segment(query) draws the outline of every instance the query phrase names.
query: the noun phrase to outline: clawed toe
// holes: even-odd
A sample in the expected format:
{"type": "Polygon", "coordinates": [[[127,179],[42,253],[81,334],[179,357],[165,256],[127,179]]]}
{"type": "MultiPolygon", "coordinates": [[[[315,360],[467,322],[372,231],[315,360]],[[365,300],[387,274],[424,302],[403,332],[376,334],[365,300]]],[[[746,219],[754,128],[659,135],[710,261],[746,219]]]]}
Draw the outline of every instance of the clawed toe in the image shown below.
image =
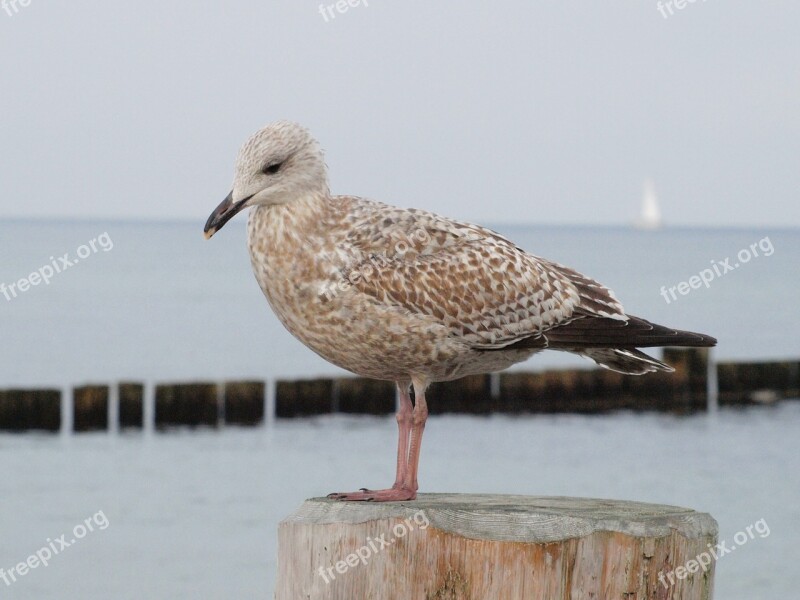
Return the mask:
{"type": "Polygon", "coordinates": [[[331,493],[326,497],[330,499],[345,501],[378,502],[401,501],[414,500],[416,497],[416,492],[410,489],[404,488],[392,488],[380,490],[370,490],[362,487],[359,491],[347,493],[331,493]]]}

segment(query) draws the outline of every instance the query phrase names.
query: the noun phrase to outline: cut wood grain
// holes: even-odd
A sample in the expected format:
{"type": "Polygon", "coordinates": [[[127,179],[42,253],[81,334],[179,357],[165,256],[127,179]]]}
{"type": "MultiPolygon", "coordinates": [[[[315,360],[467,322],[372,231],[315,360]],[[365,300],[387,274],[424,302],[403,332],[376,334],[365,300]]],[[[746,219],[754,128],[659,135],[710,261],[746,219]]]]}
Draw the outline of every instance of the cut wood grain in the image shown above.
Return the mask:
{"type": "Polygon", "coordinates": [[[276,600],[573,600],[588,599],[653,600],[707,600],[712,597],[713,564],[679,578],[673,572],[708,550],[708,545],[716,542],[717,524],[710,515],[684,508],[627,501],[576,498],[487,495],[421,494],[416,501],[392,503],[349,503],[319,498],[309,500],[280,524],[276,600]]]}

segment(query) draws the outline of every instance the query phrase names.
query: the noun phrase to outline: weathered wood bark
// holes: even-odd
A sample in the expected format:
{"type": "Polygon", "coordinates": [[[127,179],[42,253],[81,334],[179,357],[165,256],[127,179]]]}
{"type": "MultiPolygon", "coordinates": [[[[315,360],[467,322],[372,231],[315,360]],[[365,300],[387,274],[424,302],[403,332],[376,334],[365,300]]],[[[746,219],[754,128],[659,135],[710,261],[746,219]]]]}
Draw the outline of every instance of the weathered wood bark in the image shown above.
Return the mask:
{"type": "Polygon", "coordinates": [[[610,500],[484,495],[422,494],[417,501],[393,503],[347,503],[325,499],[310,499],[280,524],[276,600],[642,600],[709,600],[712,596],[713,562],[708,545],[716,542],[717,524],[710,515],[679,507],[610,500]]]}

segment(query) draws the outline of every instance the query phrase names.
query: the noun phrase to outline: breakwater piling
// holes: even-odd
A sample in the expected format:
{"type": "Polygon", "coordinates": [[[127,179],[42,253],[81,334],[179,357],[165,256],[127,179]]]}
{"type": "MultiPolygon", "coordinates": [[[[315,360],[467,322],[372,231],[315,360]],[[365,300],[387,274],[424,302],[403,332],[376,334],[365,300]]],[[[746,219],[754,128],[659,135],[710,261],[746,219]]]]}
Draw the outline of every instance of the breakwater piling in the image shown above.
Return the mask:
{"type": "MultiPolygon", "coordinates": [[[[112,384],[92,383],[60,389],[0,389],[0,432],[41,431],[45,432],[148,431],[184,427],[259,426],[272,419],[292,419],[334,414],[392,415],[396,407],[396,391],[393,383],[355,377],[347,378],[320,378],[303,380],[199,382],[150,384],[128,381],[112,384]]],[[[788,398],[800,398],[800,360],[714,363],[707,349],[664,349],[664,360],[675,368],[675,373],[653,373],[642,376],[627,376],[600,368],[530,372],[513,371],[492,375],[469,376],[452,382],[433,384],[428,394],[430,414],[494,414],[601,413],[620,410],[653,411],[687,414],[729,406],[768,405],[788,398]]]]}

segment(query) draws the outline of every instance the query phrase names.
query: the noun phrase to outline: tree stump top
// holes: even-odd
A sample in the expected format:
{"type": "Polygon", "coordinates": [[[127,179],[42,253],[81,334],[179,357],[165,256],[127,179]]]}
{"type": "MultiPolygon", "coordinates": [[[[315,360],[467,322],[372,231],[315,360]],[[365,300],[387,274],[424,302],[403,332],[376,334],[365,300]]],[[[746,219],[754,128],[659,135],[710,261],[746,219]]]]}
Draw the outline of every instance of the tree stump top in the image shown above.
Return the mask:
{"type": "Polygon", "coordinates": [[[409,518],[421,511],[434,528],[470,539],[510,542],[545,543],[583,537],[599,531],[617,532],[640,538],[658,538],[677,533],[690,539],[717,535],[717,523],[709,514],[682,507],[627,501],[583,498],[474,494],[420,494],[415,501],[386,503],[344,502],[322,498],[311,498],[282,522],[311,524],[358,523],[386,519],[409,518]]]}

